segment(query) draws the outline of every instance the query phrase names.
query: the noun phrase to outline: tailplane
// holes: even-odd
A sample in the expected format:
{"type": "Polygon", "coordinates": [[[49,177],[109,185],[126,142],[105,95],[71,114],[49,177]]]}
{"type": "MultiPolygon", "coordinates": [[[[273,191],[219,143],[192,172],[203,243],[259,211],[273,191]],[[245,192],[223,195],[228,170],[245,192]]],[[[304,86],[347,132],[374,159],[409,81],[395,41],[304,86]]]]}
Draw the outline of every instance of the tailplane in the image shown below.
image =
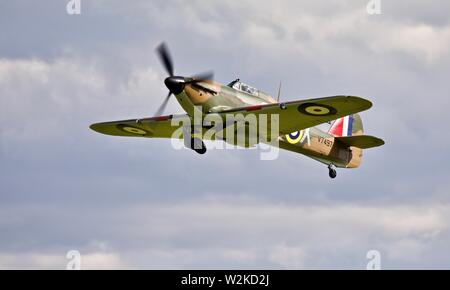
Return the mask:
{"type": "Polygon", "coordinates": [[[337,140],[341,143],[349,147],[351,146],[356,147],[362,149],[366,149],[380,146],[385,144],[385,142],[381,139],[373,136],[365,135],[361,135],[357,136],[351,136],[339,137],[335,137],[335,140],[337,140]]]}
{"type": "Polygon", "coordinates": [[[366,149],[383,145],[384,141],[376,137],[365,135],[364,134],[363,126],[361,117],[357,114],[354,114],[340,118],[334,121],[328,132],[330,134],[334,136],[336,140],[345,145],[349,147],[356,147],[362,149],[366,149]]]}

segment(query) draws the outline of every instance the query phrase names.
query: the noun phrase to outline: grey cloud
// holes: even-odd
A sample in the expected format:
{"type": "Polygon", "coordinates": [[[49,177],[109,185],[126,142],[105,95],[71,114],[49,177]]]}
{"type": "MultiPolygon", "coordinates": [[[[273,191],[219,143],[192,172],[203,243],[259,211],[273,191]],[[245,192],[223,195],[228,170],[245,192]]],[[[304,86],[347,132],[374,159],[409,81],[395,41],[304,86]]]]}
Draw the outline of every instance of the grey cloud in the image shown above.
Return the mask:
{"type": "MultiPolygon", "coordinates": [[[[8,209],[2,208],[2,217],[16,216],[7,227],[12,229],[10,238],[17,242],[15,247],[8,247],[10,255],[24,256],[21,251],[24,247],[41,249],[42,253],[55,256],[64,255],[67,249],[76,249],[87,254],[96,252],[115,253],[123,264],[146,268],[226,267],[239,268],[251,267],[262,268],[328,268],[332,267],[365,268],[367,250],[376,249],[382,252],[385,268],[402,265],[406,267],[433,267],[435,246],[440,251],[444,250],[443,244],[448,235],[448,206],[427,207],[419,206],[404,206],[382,207],[344,205],[318,206],[296,206],[276,204],[270,205],[253,200],[237,203],[220,200],[196,200],[185,203],[160,205],[144,204],[126,207],[122,206],[114,207],[98,205],[58,208],[43,204],[33,207],[17,208],[15,214],[8,209]],[[32,239],[20,241],[16,228],[32,222],[34,226],[32,239]],[[67,222],[71,222],[71,231],[66,230],[67,222]],[[38,233],[51,233],[44,236],[38,233]],[[110,223],[114,226],[104,226],[110,223]]],[[[436,265],[445,268],[445,263],[436,265]]]]}
{"type": "MultiPolygon", "coordinates": [[[[76,247],[87,253],[104,253],[112,267],[173,268],[246,267],[269,268],[364,268],[366,250],[380,248],[386,268],[448,268],[448,174],[448,140],[446,126],[448,100],[449,26],[442,13],[448,4],[438,0],[425,7],[418,1],[383,1],[383,15],[367,16],[364,1],[304,1],[266,2],[243,1],[240,5],[216,1],[192,1],[189,6],[163,1],[83,1],[82,16],[67,16],[64,1],[14,1],[0,8],[0,216],[0,258],[2,267],[58,267],[62,261],[59,254],[76,247]],[[168,40],[178,74],[189,74],[214,68],[217,81],[226,82],[237,76],[270,93],[275,93],[279,80],[283,81],[282,99],[287,100],[339,94],[365,95],[374,102],[374,108],[362,114],[367,133],[384,137],[386,146],[365,153],[362,168],[355,170],[340,170],[338,180],[329,181],[325,166],[300,156],[284,151],[276,161],[262,163],[256,150],[211,151],[205,156],[198,156],[187,150],[173,151],[168,140],[146,140],[106,137],[90,131],[87,126],[92,122],[152,115],[166,93],[163,81],[165,74],[154,54],[154,47],[162,40],[168,40]],[[430,222],[424,228],[414,225],[393,233],[391,222],[403,219],[397,211],[417,222],[430,222]],[[107,245],[107,250],[97,246],[97,240],[107,245]],[[372,216],[387,218],[378,224],[372,216]],[[337,243],[317,243],[324,238],[337,243]]],[[[182,112],[175,101],[171,101],[167,112],[182,112]]]]}

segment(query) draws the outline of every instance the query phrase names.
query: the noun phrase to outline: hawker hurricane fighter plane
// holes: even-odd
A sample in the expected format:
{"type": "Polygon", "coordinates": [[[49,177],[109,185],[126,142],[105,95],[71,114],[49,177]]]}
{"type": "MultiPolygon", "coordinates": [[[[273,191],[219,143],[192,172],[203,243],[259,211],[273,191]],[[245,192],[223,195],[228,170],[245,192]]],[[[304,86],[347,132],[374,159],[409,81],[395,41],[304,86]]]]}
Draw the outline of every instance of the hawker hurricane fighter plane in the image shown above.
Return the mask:
{"type": "Polygon", "coordinates": [[[164,42],[157,49],[158,55],[169,75],[164,82],[169,92],[154,117],[114,121],[93,124],[89,128],[100,133],[116,136],[156,138],[173,138],[184,139],[185,146],[201,154],[206,153],[206,147],[202,140],[219,140],[242,147],[251,147],[260,142],[305,155],[327,165],[331,179],[336,177],[336,168],[355,168],[360,165],[364,149],[383,145],[384,141],[376,137],[364,135],[362,121],[359,112],[369,109],[373,103],[360,97],[344,95],[284,102],[275,99],[263,92],[243,83],[238,79],[225,86],[212,80],[212,72],[191,77],[175,76],[172,60],[164,42]],[[259,129],[255,138],[245,137],[243,143],[236,142],[236,129],[229,130],[236,122],[228,122],[227,116],[268,116],[266,130],[259,129]],[[162,115],[169,99],[173,94],[187,114],[177,115],[162,115]],[[196,127],[194,117],[199,114],[205,119],[212,116],[218,118],[222,123],[220,127],[215,126],[215,134],[206,136],[205,132],[211,129],[212,125],[203,123],[196,127]],[[333,122],[328,131],[319,130],[318,125],[333,122]],[[176,120],[189,120],[188,126],[176,120]],[[181,129],[182,134],[173,135],[181,129]],[[266,141],[275,139],[276,143],[266,141]],[[273,132],[276,123],[277,131],[273,132]]]}

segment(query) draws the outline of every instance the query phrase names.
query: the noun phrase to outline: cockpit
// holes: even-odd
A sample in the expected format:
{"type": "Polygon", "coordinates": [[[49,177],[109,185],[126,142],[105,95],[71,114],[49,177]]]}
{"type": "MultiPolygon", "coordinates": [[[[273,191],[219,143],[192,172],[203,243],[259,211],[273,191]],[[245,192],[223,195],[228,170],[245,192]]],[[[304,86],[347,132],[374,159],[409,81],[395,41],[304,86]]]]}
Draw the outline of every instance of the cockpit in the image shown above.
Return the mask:
{"type": "Polygon", "coordinates": [[[242,82],[238,79],[237,79],[226,85],[234,89],[250,94],[254,96],[258,96],[259,94],[258,90],[257,89],[246,84],[242,82]]]}

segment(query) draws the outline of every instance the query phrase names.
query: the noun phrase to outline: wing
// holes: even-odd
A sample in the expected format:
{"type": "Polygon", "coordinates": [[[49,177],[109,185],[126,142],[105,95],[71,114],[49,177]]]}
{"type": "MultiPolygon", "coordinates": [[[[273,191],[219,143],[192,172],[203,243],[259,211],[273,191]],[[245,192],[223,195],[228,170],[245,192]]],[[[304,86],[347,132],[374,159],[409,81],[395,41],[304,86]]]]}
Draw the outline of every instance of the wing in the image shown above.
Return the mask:
{"type": "Polygon", "coordinates": [[[240,113],[244,115],[253,113],[257,115],[264,114],[270,115],[275,114],[279,114],[279,128],[280,134],[288,134],[300,130],[308,128],[330,121],[352,114],[369,109],[373,105],[369,100],[354,96],[334,96],[329,97],[288,102],[264,105],[260,105],[245,107],[223,111],[219,113],[223,117],[227,114],[236,114],[240,113]]]}
{"type": "Polygon", "coordinates": [[[163,116],[150,118],[136,119],[122,120],[92,124],[90,128],[95,131],[103,134],[115,136],[136,137],[159,138],[172,138],[174,131],[181,127],[183,123],[180,121],[189,119],[189,115],[169,115],[167,116],[163,116]]]}
{"type": "MultiPolygon", "coordinates": [[[[331,97],[271,104],[251,106],[222,111],[214,114],[220,116],[226,125],[226,116],[229,114],[233,115],[240,114],[244,115],[255,114],[257,117],[262,114],[267,114],[269,121],[272,114],[279,115],[279,134],[288,134],[300,130],[308,128],[348,115],[363,111],[368,109],[372,106],[371,102],[360,97],[348,96],[335,96],[331,97]]],[[[171,115],[158,117],[139,119],[133,119],[100,123],[92,124],[90,128],[95,131],[104,134],[116,136],[137,137],[160,138],[171,138],[174,132],[182,126],[182,120],[187,120],[191,118],[187,115],[171,115]]]]}

